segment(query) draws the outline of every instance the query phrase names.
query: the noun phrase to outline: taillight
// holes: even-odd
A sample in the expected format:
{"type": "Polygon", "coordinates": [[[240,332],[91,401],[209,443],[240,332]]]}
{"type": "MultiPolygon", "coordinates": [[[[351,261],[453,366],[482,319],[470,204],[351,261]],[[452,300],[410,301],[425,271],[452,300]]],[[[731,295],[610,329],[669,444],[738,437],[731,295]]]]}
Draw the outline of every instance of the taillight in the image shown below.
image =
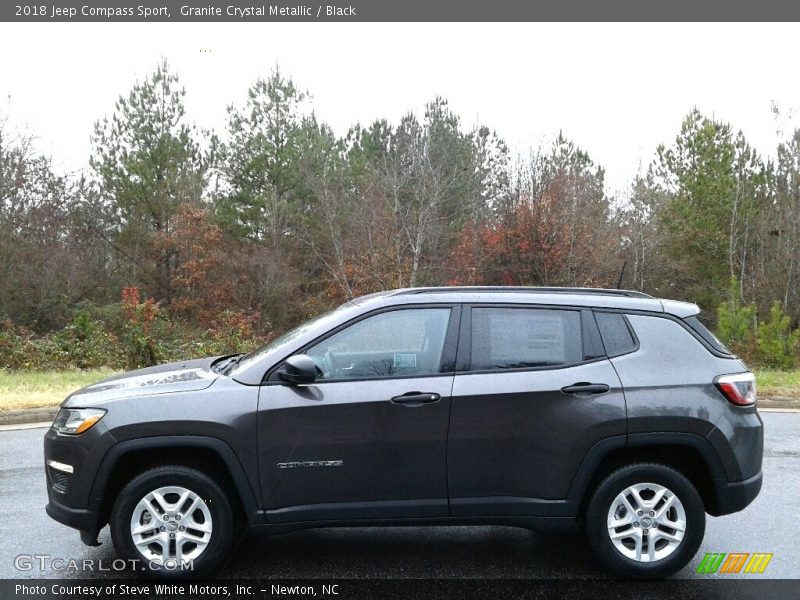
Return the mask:
{"type": "Polygon", "coordinates": [[[756,401],[756,385],[753,373],[748,372],[739,374],[719,376],[715,380],[715,385],[726,398],[731,403],[738,406],[748,406],[753,405],[756,401]]]}

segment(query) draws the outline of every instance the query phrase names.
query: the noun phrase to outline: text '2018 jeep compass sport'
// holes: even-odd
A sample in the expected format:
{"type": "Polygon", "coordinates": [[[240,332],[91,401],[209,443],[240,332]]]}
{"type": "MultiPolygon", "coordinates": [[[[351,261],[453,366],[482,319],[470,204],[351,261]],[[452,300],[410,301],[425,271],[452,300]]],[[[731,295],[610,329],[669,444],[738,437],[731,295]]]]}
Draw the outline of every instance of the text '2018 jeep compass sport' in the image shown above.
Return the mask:
{"type": "Polygon", "coordinates": [[[744,509],[760,491],[763,438],[752,373],[699,323],[697,306],[619,290],[544,288],[422,288],[384,292],[359,298],[297,328],[251,354],[182,362],[139,370],[86,387],[67,398],[44,440],[50,517],[80,530],[83,542],[96,545],[98,532],[108,522],[117,553],[167,577],[204,574],[220,565],[247,528],[275,532],[322,526],[432,524],[502,524],[533,528],[584,528],[599,559],[624,577],[664,577],[687,565],[703,539],[706,513],[719,516],[744,509]]]}

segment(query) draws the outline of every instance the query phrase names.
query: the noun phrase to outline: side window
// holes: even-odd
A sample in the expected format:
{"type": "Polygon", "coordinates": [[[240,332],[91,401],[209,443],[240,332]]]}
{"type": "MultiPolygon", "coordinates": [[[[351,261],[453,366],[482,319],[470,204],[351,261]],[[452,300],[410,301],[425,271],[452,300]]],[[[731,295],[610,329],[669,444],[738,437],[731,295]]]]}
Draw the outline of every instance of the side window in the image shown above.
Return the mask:
{"type": "Polygon", "coordinates": [[[580,310],[554,310],[548,309],[473,307],[472,312],[471,355],[471,370],[486,370],[567,365],[581,362],[583,358],[580,310]]]}
{"type": "Polygon", "coordinates": [[[624,315],[617,313],[595,312],[595,316],[597,321],[606,351],[608,356],[617,356],[634,350],[636,346],[636,341],[633,336],[624,315]]]}
{"type": "Polygon", "coordinates": [[[330,380],[417,375],[421,376],[439,373],[442,353],[450,315],[450,308],[425,308],[421,309],[404,309],[380,313],[364,319],[329,337],[305,352],[314,360],[318,370],[319,379],[330,380]]]}

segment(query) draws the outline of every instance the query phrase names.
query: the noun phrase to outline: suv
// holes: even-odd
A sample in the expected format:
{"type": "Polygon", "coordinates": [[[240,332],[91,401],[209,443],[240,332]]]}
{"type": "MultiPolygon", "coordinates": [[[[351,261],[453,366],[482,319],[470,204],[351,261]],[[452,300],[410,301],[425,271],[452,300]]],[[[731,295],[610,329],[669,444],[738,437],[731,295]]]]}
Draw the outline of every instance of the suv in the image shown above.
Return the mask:
{"type": "Polygon", "coordinates": [[[704,537],[705,514],[723,515],[742,510],[757,496],[762,484],[763,424],[756,409],[754,375],[699,322],[697,305],[620,290],[552,288],[447,288],[398,289],[361,297],[296,328],[250,354],[201,359],[138,370],[88,386],[67,398],[44,440],[50,517],[79,530],[84,543],[96,546],[99,531],[108,522],[116,551],[139,567],[170,577],[206,574],[223,563],[245,531],[283,532],[302,528],[357,525],[496,524],[555,530],[584,529],[598,558],[619,575],[645,578],[667,576],[688,564],[704,537]]]}

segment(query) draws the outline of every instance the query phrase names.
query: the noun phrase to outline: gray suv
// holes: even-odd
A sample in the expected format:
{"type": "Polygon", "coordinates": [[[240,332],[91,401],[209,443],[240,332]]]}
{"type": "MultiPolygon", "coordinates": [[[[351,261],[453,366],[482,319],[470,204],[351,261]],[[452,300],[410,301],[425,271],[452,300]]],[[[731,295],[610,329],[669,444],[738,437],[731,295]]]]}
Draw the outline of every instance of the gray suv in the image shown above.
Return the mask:
{"type": "Polygon", "coordinates": [[[96,545],[99,531],[108,522],[116,551],[137,567],[168,577],[199,576],[221,566],[245,531],[284,532],[301,528],[357,525],[498,524],[550,530],[584,530],[598,558],[618,575],[643,578],[668,576],[687,564],[703,540],[706,514],[723,515],[742,510],[758,495],[762,482],[763,425],[756,408],[754,375],[699,322],[697,305],[620,290],[548,288],[450,288],[399,289],[358,298],[289,332],[251,354],[194,360],[139,370],[91,385],[67,397],[44,441],[50,517],[79,530],[84,543],[96,545]]]}

